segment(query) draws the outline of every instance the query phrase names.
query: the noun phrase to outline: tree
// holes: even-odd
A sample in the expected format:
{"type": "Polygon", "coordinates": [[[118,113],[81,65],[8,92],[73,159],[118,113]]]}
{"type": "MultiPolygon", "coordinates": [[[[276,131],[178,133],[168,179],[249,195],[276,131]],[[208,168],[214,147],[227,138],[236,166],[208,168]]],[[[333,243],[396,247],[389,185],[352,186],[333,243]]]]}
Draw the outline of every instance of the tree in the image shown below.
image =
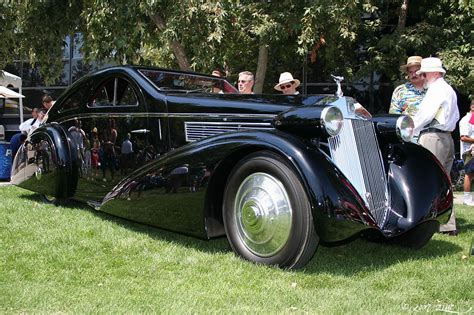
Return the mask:
{"type": "Polygon", "coordinates": [[[388,2],[383,10],[390,13],[386,16],[382,16],[379,30],[366,44],[370,63],[365,64],[365,72],[376,70],[387,75],[394,83],[401,77],[397,66],[405,62],[407,56],[416,54],[422,56],[439,56],[447,70],[446,78],[464,94],[472,93],[474,74],[473,65],[474,59],[473,55],[472,32],[473,5],[468,1],[456,1],[440,0],[432,1],[425,0],[410,3],[410,9],[407,13],[407,21],[405,27],[397,27],[393,21],[393,17],[397,15],[398,6],[388,2]]]}
{"type": "Polygon", "coordinates": [[[400,79],[399,66],[412,54],[440,56],[448,70],[447,78],[464,93],[472,93],[473,80],[472,53],[472,5],[470,1],[424,0],[410,3],[406,0],[387,1],[373,0],[335,0],[330,2],[322,0],[209,1],[193,0],[105,0],[99,1],[89,0],[45,1],[20,0],[1,3],[0,30],[4,43],[0,48],[0,62],[2,66],[16,59],[27,59],[32,64],[40,64],[43,76],[49,84],[58,79],[63,67],[61,59],[65,45],[64,37],[81,32],[84,42],[82,53],[89,60],[102,61],[113,60],[120,64],[145,64],[210,73],[214,67],[224,68],[233,80],[242,69],[256,72],[256,90],[269,92],[276,81],[280,72],[289,71],[297,74],[309,55],[314,63],[309,69],[314,79],[327,81],[332,73],[344,75],[347,81],[373,76],[376,71],[394,82],[400,79]]]}
{"type": "Polygon", "coordinates": [[[53,83],[59,76],[63,69],[62,56],[65,45],[64,38],[68,35],[74,33],[76,29],[80,27],[79,13],[83,10],[81,1],[69,1],[37,1],[11,1],[2,3],[2,20],[6,21],[5,27],[1,33],[8,41],[1,44],[3,48],[0,52],[0,64],[2,67],[16,59],[26,59],[33,65],[39,61],[43,65],[41,71],[47,83],[53,83]]]}

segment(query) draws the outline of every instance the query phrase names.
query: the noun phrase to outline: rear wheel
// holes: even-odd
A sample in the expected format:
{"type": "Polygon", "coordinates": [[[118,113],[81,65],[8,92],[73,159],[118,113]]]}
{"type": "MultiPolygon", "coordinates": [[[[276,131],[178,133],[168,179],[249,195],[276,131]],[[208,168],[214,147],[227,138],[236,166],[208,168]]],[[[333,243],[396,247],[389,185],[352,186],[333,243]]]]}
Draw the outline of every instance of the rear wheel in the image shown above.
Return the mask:
{"type": "Polygon", "coordinates": [[[274,153],[265,151],[252,154],[237,164],[232,171],[225,189],[223,212],[225,228],[228,239],[234,251],[244,258],[254,262],[272,265],[277,265],[284,268],[301,268],[312,258],[320,240],[315,232],[309,201],[301,181],[291,166],[274,153]]]}

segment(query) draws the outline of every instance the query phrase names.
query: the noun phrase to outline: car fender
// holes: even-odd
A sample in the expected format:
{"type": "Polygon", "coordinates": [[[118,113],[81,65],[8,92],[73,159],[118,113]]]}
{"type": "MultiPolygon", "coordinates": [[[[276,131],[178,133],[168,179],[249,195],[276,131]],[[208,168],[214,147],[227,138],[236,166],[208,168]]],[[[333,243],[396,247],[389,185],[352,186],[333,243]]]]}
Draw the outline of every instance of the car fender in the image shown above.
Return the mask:
{"type": "Polygon", "coordinates": [[[411,143],[401,143],[391,145],[387,151],[386,155],[389,162],[388,175],[388,181],[391,197],[391,208],[397,215],[392,216],[391,221],[395,224],[403,231],[410,229],[424,221],[437,219],[440,223],[445,223],[449,217],[452,210],[453,202],[453,192],[450,180],[443,167],[434,155],[428,150],[418,145],[411,143]],[[419,160],[427,161],[422,164],[418,163],[419,160]]]}
{"type": "Polygon", "coordinates": [[[71,148],[71,141],[64,129],[58,123],[52,123],[38,128],[28,136],[27,140],[17,153],[12,166],[12,183],[20,187],[40,193],[58,198],[68,198],[73,197],[77,184],[78,175],[77,156],[71,148]]]}
{"type": "MultiPolygon", "coordinates": [[[[304,185],[312,209],[315,228],[323,243],[332,243],[347,240],[356,235],[361,231],[368,228],[376,228],[375,221],[358,194],[346,178],[320,149],[305,142],[294,135],[274,130],[266,132],[262,131],[251,131],[233,132],[215,136],[191,143],[168,153],[138,170],[115,187],[113,191],[106,196],[100,209],[113,214],[120,208],[117,204],[119,200],[130,194],[127,188],[133,186],[132,182],[141,182],[149,174],[162,174],[166,179],[173,170],[181,165],[189,165],[192,169],[194,165],[204,164],[213,166],[206,192],[202,196],[199,218],[194,221],[203,223],[204,229],[194,226],[183,227],[181,223],[165,226],[158,222],[142,222],[207,238],[223,234],[222,223],[222,204],[223,194],[227,179],[234,165],[246,155],[259,150],[270,150],[277,153],[291,164],[304,185]]],[[[196,216],[197,210],[195,208],[181,211],[189,211],[188,216],[196,216]]],[[[141,218],[131,217],[123,212],[119,214],[133,220],[141,220],[141,218]]]]}

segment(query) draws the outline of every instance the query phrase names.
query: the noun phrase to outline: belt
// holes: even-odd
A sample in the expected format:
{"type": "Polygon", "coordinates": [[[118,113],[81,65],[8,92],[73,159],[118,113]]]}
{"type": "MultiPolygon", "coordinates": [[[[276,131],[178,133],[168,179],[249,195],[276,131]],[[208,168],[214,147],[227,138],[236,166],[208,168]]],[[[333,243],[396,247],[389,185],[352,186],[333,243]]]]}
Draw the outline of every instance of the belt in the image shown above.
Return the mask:
{"type": "Polygon", "coordinates": [[[420,135],[426,133],[450,133],[450,131],[441,130],[436,128],[429,128],[422,130],[420,133],[420,135]]]}

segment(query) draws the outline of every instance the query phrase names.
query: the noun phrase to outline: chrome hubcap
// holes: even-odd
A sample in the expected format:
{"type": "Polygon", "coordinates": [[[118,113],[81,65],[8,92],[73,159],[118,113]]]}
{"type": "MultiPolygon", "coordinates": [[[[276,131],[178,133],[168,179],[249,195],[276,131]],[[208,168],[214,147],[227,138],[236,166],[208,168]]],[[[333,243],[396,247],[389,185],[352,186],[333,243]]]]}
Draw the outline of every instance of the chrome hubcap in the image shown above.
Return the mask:
{"type": "Polygon", "coordinates": [[[274,177],[265,173],[254,173],[244,179],[237,192],[235,202],[237,229],[240,238],[248,249],[257,256],[266,257],[273,255],[283,248],[288,240],[290,234],[292,221],[292,210],[288,195],[282,183],[274,177]]]}

